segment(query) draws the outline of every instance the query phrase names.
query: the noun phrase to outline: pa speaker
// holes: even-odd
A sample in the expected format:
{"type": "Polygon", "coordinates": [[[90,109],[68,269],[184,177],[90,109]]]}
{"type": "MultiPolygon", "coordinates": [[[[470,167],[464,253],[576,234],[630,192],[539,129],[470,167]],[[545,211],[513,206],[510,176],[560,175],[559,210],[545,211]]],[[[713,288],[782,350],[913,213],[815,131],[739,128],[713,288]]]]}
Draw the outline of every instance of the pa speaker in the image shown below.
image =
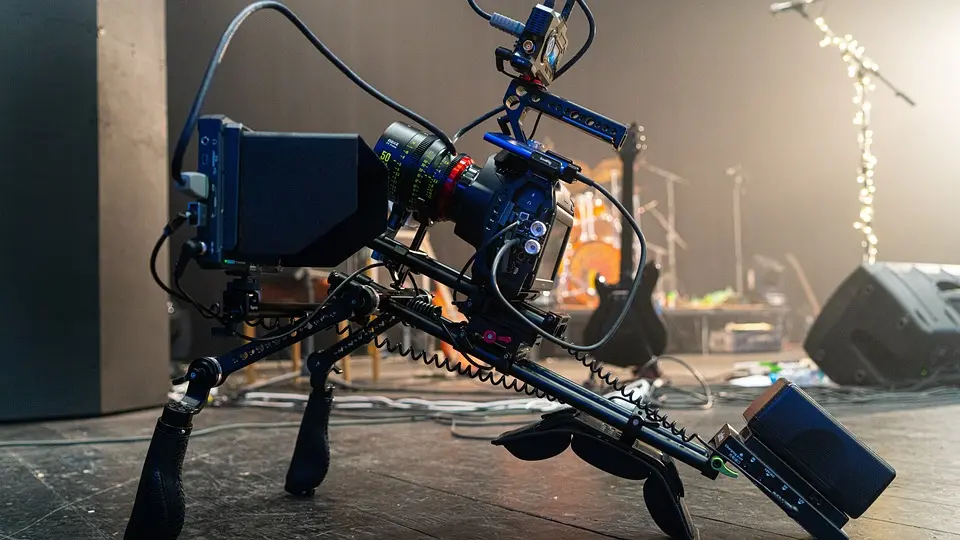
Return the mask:
{"type": "Polygon", "coordinates": [[[832,295],[811,328],[804,343],[805,351],[832,380],[842,385],[887,386],[908,383],[939,374],[960,365],[960,266],[931,265],[907,263],[878,263],[871,265],[862,265],[847,278],[832,295]]]}

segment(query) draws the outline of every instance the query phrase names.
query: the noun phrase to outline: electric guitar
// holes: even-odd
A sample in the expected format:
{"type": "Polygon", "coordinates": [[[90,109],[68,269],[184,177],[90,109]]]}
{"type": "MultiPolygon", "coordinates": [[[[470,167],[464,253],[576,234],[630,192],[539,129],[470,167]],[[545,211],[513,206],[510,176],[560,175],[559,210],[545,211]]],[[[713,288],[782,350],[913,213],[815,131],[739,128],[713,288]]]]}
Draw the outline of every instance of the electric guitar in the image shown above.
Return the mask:
{"type": "MultiPolygon", "coordinates": [[[[642,367],[651,359],[664,353],[667,345],[666,326],[654,307],[652,297],[660,272],[659,265],[648,261],[642,270],[640,287],[618,331],[605,345],[591,354],[602,363],[625,367],[642,367]]],[[[583,343],[596,343],[611,328],[624,306],[633,282],[634,261],[633,250],[635,233],[625,217],[621,217],[620,278],[619,283],[607,284],[603,276],[596,276],[594,284],[599,300],[599,305],[590,318],[584,331],[583,343]]],[[[621,201],[629,214],[633,216],[634,164],[642,148],[639,136],[639,125],[632,123],[619,154],[622,165],[622,178],[621,201]]]]}

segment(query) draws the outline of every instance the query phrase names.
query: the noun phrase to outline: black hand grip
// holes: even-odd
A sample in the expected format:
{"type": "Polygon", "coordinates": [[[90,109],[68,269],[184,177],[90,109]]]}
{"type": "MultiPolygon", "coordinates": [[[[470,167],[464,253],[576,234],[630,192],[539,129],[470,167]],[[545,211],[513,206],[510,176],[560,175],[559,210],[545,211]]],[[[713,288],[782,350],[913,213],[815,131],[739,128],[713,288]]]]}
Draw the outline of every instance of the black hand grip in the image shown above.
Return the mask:
{"type": "Polygon", "coordinates": [[[291,463],[286,476],[285,491],[296,496],[312,496],[327,474],[330,462],[330,453],[328,437],[328,428],[333,399],[333,389],[321,386],[313,389],[310,395],[303,416],[291,463]]]}
{"type": "Polygon", "coordinates": [[[182,467],[190,436],[191,428],[188,417],[181,428],[164,423],[164,417],[158,420],[146,457],[133,509],[124,536],[124,540],[175,540],[183,529],[185,514],[185,501],[182,486],[182,467]]]}

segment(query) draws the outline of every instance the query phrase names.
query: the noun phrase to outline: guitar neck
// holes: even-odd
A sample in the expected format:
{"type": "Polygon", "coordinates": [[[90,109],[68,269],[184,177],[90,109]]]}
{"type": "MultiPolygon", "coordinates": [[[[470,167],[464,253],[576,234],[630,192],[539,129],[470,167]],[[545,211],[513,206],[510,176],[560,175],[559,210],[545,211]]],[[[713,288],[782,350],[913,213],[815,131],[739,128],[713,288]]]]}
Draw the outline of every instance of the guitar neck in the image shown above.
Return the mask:
{"type": "Polygon", "coordinates": [[[634,164],[636,157],[636,152],[631,152],[627,155],[621,154],[622,176],[620,195],[621,202],[626,210],[626,215],[621,215],[620,249],[621,253],[620,264],[620,283],[625,284],[632,282],[635,269],[634,250],[634,240],[635,234],[626,216],[633,217],[635,212],[634,203],[634,164]]]}

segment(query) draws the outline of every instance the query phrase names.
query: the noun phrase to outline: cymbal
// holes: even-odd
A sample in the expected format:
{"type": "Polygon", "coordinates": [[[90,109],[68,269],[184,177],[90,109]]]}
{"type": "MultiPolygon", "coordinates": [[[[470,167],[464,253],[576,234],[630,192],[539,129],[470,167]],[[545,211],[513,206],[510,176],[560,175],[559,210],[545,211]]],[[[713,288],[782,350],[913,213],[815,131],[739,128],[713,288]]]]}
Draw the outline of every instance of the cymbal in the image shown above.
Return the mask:
{"type": "MultiPolygon", "coordinates": [[[[607,181],[609,181],[609,171],[613,171],[622,172],[622,163],[618,157],[610,157],[602,160],[592,169],[595,174],[605,173],[607,176],[607,181]]],[[[593,178],[594,180],[600,182],[599,178],[593,178]]]]}
{"type": "MultiPolygon", "coordinates": [[[[590,177],[599,183],[610,183],[613,174],[618,174],[622,179],[623,164],[619,158],[611,157],[603,160],[596,165],[592,170],[595,176],[590,177]]],[[[641,167],[639,160],[634,164],[634,171],[638,173],[641,167]]]]}

